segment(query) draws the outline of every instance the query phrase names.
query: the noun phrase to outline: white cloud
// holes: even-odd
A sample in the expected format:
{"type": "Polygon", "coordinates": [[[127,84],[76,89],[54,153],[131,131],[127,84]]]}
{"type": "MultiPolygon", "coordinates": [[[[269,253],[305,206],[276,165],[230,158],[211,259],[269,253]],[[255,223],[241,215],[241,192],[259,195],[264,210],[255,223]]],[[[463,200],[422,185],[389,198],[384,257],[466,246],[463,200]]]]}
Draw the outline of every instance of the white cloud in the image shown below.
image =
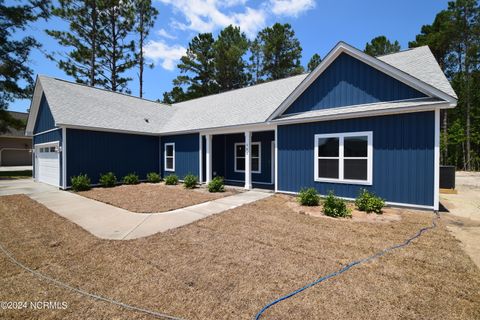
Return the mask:
{"type": "Polygon", "coordinates": [[[170,46],[161,40],[159,41],[149,41],[145,48],[145,56],[151,59],[156,63],[160,62],[161,66],[165,69],[171,71],[175,69],[177,63],[180,59],[186,52],[186,48],[180,45],[176,45],[170,46]]]}
{"type": "Polygon", "coordinates": [[[297,17],[302,13],[309,10],[314,8],[316,4],[314,0],[270,0],[270,4],[272,12],[276,15],[279,15],[297,17]]]}
{"type": "Polygon", "coordinates": [[[264,9],[256,9],[246,6],[238,6],[246,3],[246,0],[228,0],[224,1],[214,0],[159,0],[160,2],[173,7],[174,13],[183,15],[184,21],[173,20],[172,26],[182,30],[190,30],[201,33],[214,31],[225,27],[231,24],[239,26],[249,37],[254,37],[257,31],[265,26],[267,15],[264,9]],[[227,8],[224,13],[222,8],[227,8]],[[237,8],[234,11],[233,7],[237,8]]]}
{"type": "Polygon", "coordinates": [[[163,28],[159,30],[158,29],[157,33],[159,36],[169,39],[176,39],[177,37],[169,33],[164,29],[163,28]]]}

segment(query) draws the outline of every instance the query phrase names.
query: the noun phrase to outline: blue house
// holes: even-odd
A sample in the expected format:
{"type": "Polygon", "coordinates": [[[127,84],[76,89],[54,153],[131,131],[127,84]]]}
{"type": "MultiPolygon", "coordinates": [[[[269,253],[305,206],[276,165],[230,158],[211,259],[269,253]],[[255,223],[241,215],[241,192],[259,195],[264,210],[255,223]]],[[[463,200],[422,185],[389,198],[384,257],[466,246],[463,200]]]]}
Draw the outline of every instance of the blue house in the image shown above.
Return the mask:
{"type": "Polygon", "coordinates": [[[119,177],[135,171],[143,180],[148,172],[158,172],[163,176],[175,174],[181,178],[190,173],[198,176],[201,182],[207,183],[215,176],[223,176],[227,183],[243,185],[247,189],[254,187],[295,194],[303,187],[314,187],[322,194],[332,191],[347,199],[355,198],[361,189],[367,189],[386,199],[389,204],[437,210],[439,203],[439,158],[440,110],[457,106],[457,97],[428,47],[421,47],[379,57],[372,57],[345,43],[339,42],[313,72],[175,104],[169,105],[43,76],[37,78],[26,132],[34,138],[34,180],[68,189],[71,176],[86,173],[96,184],[101,173],[112,171],[119,177]]]}

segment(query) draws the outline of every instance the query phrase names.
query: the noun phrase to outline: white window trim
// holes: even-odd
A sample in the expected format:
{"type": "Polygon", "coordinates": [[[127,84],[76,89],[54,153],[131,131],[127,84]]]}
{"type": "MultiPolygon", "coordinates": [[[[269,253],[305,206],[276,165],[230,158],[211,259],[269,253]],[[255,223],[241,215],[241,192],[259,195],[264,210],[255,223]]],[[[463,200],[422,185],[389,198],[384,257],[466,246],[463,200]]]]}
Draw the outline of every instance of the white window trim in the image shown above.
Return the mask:
{"type": "Polygon", "coordinates": [[[175,143],[165,143],[164,146],[164,171],[173,172],[175,172],[175,143]],[[168,146],[172,146],[173,148],[173,156],[171,157],[167,157],[167,148],[168,146]],[[171,168],[167,168],[167,158],[171,158],[174,160],[172,161],[173,167],[171,168]]]}
{"type": "MultiPolygon", "coordinates": [[[[244,142],[234,143],[234,172],[240,173],[244,173],[246,171],[237,169],[237,146],[244,145],[242,146],[246,146],[244,142]]],[[[251,173],[254,173],[259,174],[263,171],[261,169],[262,157],[262,153],[261,142],[253,142],[252,141],[251,146],[256,145],[258,145],[259,151],[259,157],[258,155],[259,162],[259,170],[256,171],[252,170],[251,173]]],[[[252,159],[255,157],[251,156],[251,160],[252,159]]],[[[245,160],[245,157],[243,157],[241,158],[245,160]]],[[[250,152],[251,154],[251,149],[250,152]]]]}
{"type": "MultiPolygon", "coordinates": [[[[373,131],[366,131],[364,132],[351,132],[345,133],[323,134],[315,134],[314,137],[315,141],[314,154],[314,181],[319,182],[351,184],[366,185],[372,185],[373,177],[373,131]],[[367,180],[358,180],[344,179],[344,138],[353,136],[367,136],[368,147],[367,148],[367,180]],[[339,159],[339,179],[325,178],[318,178],[318,140],[321,138],[339,138],[339,157],[332,157],[332,159],[339,159]]],[[[345,159],[358,159],[353,157],[345,159]]],[[[364,159],[364,157],[360,157],[358,158],[364,159]]],[[[326,159],[327,157],[321,157],[326,159]]]]}

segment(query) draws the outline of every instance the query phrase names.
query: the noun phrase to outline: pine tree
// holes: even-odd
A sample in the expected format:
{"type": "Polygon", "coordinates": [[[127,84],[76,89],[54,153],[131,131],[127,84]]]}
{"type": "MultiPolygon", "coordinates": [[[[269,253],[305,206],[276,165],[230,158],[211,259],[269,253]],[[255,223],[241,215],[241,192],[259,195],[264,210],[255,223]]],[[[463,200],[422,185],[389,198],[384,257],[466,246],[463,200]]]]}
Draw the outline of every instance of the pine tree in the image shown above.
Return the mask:
{"type": "MultiPolygon", "coordinates": [[[[137,51],[136,58],[138,62],[139,72],[139,96],[143,98],[143,85],[144,81],[143,76],[145,63],[144,56],[144,49],[145,43],[151,29],[154,25],[156,18],[158,14],[158,10],[152,6],[152,0],[136,0],[135,3],[136,25],[136,33],[138,37],[138,47],[137,51]]],[[[148,66],[153,67],[153,65],[151,64],[148,66]]]]}
{"type": "Polygon", "coordinates": [[[249,74],[246,72],[247,64],[243,57],[246,53],[248,49],[248,41],[245,34],[241,32],[239,27],[234,27],[231,25],[221,31],[214,45],[215,56],[214,60],[215,68],[215,79],[221,92],[243,87],[247,85],[250,79],[249,74]]]}
{"type": "Polygon", "coordinates": [[[52,14],[64,20],[69,24],[69,31],[47,29],[46,33],[55,39],[62,46],[70,49],[67,53],[58,52],[50,53],[48,57],[57,62],[58,67],[63,70],[66,74],[73,77],[77,82],[87,84],[91,86],[99,85],[103,85],[105,81],[100,77],[99,62],[100,49],[99,48],[99,36],[101,27],[99,20],[99,0],[58,0],[58,6],[53,9],[52,14]]]}
{"type": "Polygon", "coordinates": [[[304,71],[300,61],[302,54],[302,48],[299,41],[295,36],[295,33],[290,24],[283,24],[275,23],[272,27],[268,27],[260,31],[256,38],[262,50],[262,55],[263,59],[262,64],[262,75],[265,75],[267,80],[274,80],[300,74],[304,71]]]}
{"type": "Polygon", "coordinates": [[[33,70],[28,66],[31,49],[38,48],[42,45],[32,36],[26,36],[20,39],[14,39],[14,34],[19,31],[25,31],[29,23],[41,18],[48,18],[50,9],[49,1],[41,0],[31,0],[19,5],[5,4],[5,0],[0,0],[0,132],[6,132],[9,126],[19,129],[23,126],[23,122],[13,118],[7,111],[8,105],[16,99],[24,99],[29,98],[33,90],[34,83],[33,70]]]}
{"type": "Polygon", "coordinates": [[[393,53],[400,51],[400,46],[399,42],[395,40],[396,41],[392,42],[382,35],[374,38],[369,42],[371,43],[367,43],[365,47],[364,52],[372,56],[378,56],[393,53]]]}
{"type": "Polygon", "coordinates": [[[251,84],[255,84],[263,82],[262,76],[262,63],[263,65],[262,49],[257,38],[253,41],[251,41],[249,49],[250,51],[249,63],[248,68],[250,75],[251,80],[251,84]]]}
{"type": "Polygon", "coordinates": [[[321,58],[319,54],[315,53],[311,58],[309,62],[308,63],[307,67],[309,72],[312,72],[321,62],[321,58]]]}
{"type": "Polygon", "coordinates": [[[124,73],[136,65],[135,54],[135,45],[133,40],[129,38],[129,34],[133,31],[135,23],[135,9],[132,0],[101,0],[102,5],[99,18],[102,31],[99,35],[100,61],[100,74],[104,80],[103,85],[106,88],[115,92],[125,92],[130,93],[128,86],[128,82],[133,79],[124,75],[124,73]]]}
{"type": "Polygon", "coordinates": [[[214,45],[215,41],[211,33],[203,33],[196,35],[190,42],[186,54],[180,58],[181,62],[177,66],[180,70],[181,75],[174,79],[173,83],[175,87],[171,92],[164,93],[164,102],[166,96],[172,103],[200,97],[219,92],[218,85],[215,80],[215,52],[214,45]],[[186,86],[186,92],[182,89],[186,86]]]}

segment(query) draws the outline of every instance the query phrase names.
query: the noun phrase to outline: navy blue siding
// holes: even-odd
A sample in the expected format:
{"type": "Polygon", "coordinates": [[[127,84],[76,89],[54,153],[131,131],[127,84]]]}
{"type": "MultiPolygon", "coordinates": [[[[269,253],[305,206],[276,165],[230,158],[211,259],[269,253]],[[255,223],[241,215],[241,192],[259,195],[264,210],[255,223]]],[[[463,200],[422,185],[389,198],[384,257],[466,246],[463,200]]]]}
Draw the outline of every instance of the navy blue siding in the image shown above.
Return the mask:
{"type": "Polygon", "coordinates": [[[427,112],[323,122],[278,126],[278,155],[279,177],[279,190],[284,191],[297,192],[304,187],[315,187],[322,195],[331,190],[336,194],[343,197],[355,198],[358,194],[360,188],[367,188],[388,201],[393,202],[420,205],[433,206],[434,182],[434,112],[427,112]],[[324,133],[358,132],[359,131],[373,131],[373,185],[369,186],[314,182],[314,135],[324,133]]]}
{"type": "MultiPolygon", "coordinates": [[[[63,145],[62,132],[63,131],[59,128],[56,130],[33,136],[33,147],[37,144],[41,144],[50,142],[54,142],[58,141],[60,147],[63,145]]],[[[63,178],[61,173],[63,164],[61,158],[62,160],[62,155],[60,152],[60,164],[59,168],[60,172],[59,171],[60,181],[60,186],[61,186],[63,182],[63,178]]],[[[33,177],[36,177],[35,166],[36,156],[33,157],[32,166],[33,170],[32,171],[33,177]]]]}
{"type": "Polygon", "coordinates": [[[185,135],[163,136],[161,138],[161,165],[162,175],[165,176],[171,174],[176,174],[181,180],[188,174],[199,176],[199,134],[183,134],[185,135]],[[175,172],[167,171],[164,170],[164,161],[165,143],[171,143],[175,143],[175,172]]]}
{"type": "Polygon", "coordinates": [[[285,114],[297,113],[315,110],[360,104],[380,102],[424,97],[424,94],[389,76],[345,53],[341,53],[337,58],[302,94],[287,110],[285,114]]]}
{"type": "Polygon", "coordinates": [[[119,180],[128,173],[136,172],[142,180],[146,179],[146,174],[150,172],[159,172],[159,137],[117,133],[93,131],[71,129],[67,129],[67,169],[68,185],[70,185],[70,178],[75,175],[86,174],[90,177],[92,184],[97,184],[101,173],[105,173],[110,171],[114,172],[119,180]]]}
{"type": "MultiPolygon", "coordinates": [[[[243,143],[245,139],[244,133],[239,134],[217,135],[213,137],[212,146],[213,152],[212,167],[214,175],[223,176],[227,180],[245,181],[245,174],[240,172],[235,172],[234,168],[235,154],[235,143],[243,143]]],[[[266,131],[262,132],[252,132],[252,142],[261,142],[261,173],[252,173],[252,182],[271,183],[272,179],[272,155],[272,142],[274,139],[274,131],[266,131]]]]}
{"type": "Polygon", "coordinates": [[[44,95],[42,95],[42,96],[39,108],[35,125],[34,129],[34,133],[37,133],[49,130],[55,128],[55,122],[50,109],[48,105],[47,101],[44,95]]]}

